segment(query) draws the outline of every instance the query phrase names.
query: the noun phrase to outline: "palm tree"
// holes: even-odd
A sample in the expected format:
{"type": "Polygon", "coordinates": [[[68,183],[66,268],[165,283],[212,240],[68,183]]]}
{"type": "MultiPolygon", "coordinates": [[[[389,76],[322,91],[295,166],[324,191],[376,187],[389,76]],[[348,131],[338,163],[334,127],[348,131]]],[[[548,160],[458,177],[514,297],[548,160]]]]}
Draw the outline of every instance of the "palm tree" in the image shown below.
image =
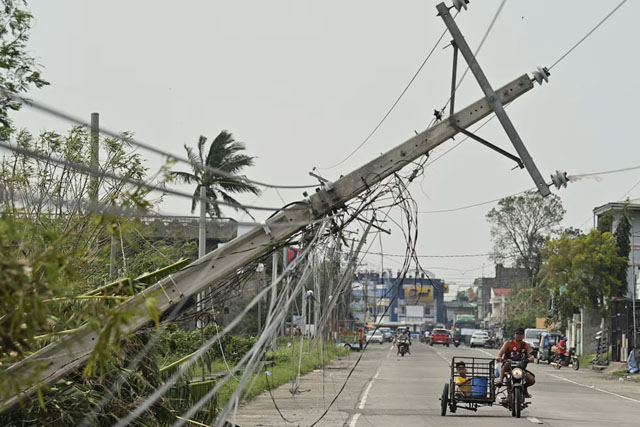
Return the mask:
{"type": "Polygon", "coordinates": [[[223,130],[212,142],[205,160],[203,162],[204,154],[204,148],[207,141],[206,137],[200,136],[198,143],[198,153],[194,153],[194,150],[185,144],[185,148],[192,167],[192,172],[170,172],[178,181],[189,184],[196,183],[192,201],[191,212],[193,213],[200,198],[200,189],[203,185],[206,189],[207,201],[206,211],[212,217],[221,217],[221,212],[217,200],[236,205],[233,209],[243,211],[250,215],[246,208],[240,206],[239,202],[232,197],[229,193],[252,193],[258,196],[260,189],[248,182],[244,175],[237,175],[244,168],[253,165],[254,158],[240,153],[245,150],[244,144],[234,140],[232,134],[223,130]],[[228,175],[217,174],[203,167],[203,163],[207,167],[225,171],[228,175]]]}

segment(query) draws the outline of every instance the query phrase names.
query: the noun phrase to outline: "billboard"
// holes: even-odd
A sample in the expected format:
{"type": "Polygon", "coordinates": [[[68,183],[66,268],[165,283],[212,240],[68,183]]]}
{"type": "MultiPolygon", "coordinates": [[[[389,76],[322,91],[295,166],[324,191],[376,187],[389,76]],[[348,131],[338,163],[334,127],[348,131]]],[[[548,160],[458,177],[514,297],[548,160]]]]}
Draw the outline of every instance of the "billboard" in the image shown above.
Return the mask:
{"type": "Polygon", "coordinates": [[[424,306],[420,305],[407,305],[406,308],[406,313],[405,317],[423,317],[424,313],[424,306]]]}
{"type": "Polygon", "coordinates": [[[433,289],[431,285],[404,285],[405,300],[407,304],[426,303],[433,301],[433,289]]]}

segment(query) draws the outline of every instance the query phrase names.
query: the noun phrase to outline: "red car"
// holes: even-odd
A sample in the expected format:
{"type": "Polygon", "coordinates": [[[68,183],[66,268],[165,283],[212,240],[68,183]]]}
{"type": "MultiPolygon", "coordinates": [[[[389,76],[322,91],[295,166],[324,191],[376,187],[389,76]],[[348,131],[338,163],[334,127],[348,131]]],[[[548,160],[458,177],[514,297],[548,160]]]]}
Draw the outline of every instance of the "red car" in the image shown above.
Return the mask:
{"type": "Polygon", "coordinates": [[[434,329],[431,333],[429,339],[429,343],[432,347],[435,344],[441,344],[445,345],[449,348],[451,338],[448,330],[444,329],[434,329]]]}

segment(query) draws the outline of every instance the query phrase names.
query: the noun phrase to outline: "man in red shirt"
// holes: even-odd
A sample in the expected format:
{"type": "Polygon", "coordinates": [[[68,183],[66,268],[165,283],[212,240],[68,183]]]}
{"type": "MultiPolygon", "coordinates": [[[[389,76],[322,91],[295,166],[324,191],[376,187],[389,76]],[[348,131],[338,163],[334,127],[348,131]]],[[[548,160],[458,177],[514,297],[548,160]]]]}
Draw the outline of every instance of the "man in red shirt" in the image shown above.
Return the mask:
{"type": "MultiPolygon", "coordinates": [[[[511,368],[511,361],[527,360],[529,362],[533,362],[534,358],[530,353],[530,346],[523,340],[524,336],[524,328],[518,328],[515,331],[513,340],[505,342],[496,357],[497,361],[504,361],[499,378],[496,385],[501,387],[505,372],[510,372],[511,368]]],[[[530,398],[531,396],[528,392],[527,388],[535,384],[535,376],[530,371],[526,370],[526,378],[524,390],[525,397],[530,398]]]]}
{"type": "Polygon", "coordinates": [[[566,336],[563,336],[557,345],[557,352],[558,358],[560,363],[563,363],[566,356],[566,352],[567,338],[566,336]]]}

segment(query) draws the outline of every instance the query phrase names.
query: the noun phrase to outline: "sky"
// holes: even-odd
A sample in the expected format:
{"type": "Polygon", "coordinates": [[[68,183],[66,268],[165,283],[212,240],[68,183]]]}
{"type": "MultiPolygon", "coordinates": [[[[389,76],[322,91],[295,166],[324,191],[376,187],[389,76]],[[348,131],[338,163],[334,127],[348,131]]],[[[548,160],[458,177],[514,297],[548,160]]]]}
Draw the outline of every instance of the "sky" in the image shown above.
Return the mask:
{"type": "MultiPolygon", "coordinates": [[[[335,168],[373,130],[403,90],[446,27],[434,9],[439,0],[388,2],[371,0],[335,1],[140,1],[33,0],[29,2],[35,21],[28,49],[44,68],[43,75],[52,85],[29,92],[28,97],[88,121],[91,112],[99,112],[102,129],[133,132],[137,139],[176,156],[185,157],[184,144],[195,146],[200,134],[212,139],[222,130],[229,130],[256,162],[246,173],[251,179],[290,186],[317,183],[308,173],[315,167],[328,180],[335,180],[427,128],[435,108],[441,108],[449,97],[452,53],[447,35],[389,116],[359,152],[335,168]]],[[[552,69],[549,83],[535,88],[512,103],[507,112],[545,179],[559,169],[571,175],[620,169],[640,165],[640,148],[634,131],[640,87],[636,74],[640,64],[633,43],[639,35],[640,2],[627,2],[606,23],[552,69]]],[[[484,216],[496,203],[445,213],[428,213],[491,201],[534,187],[526,170],[514,169],[512,161],[473,141],[466,141],[427,167],[424,175],[409,186],[420,212],[417,254],[441,258],[422,258],[423,268],[464,289],[476,276],[493,276],[494,266],[487,256],[448,257],[452,255],[479,255],[491,252],[490,227],[484,216]]],[[[539,66],[551,66],[621,1],[617,0],[511,1],[507,1],[477,58],[495,89],[539,66]]],[[[567,212],[562,226],[590,228],[594,207],[629,197],[640,198],[640,170],[581,179],[558,191],[567,212]]],[[[455,18],[471,48],[476,50],[502,0],[475,0],[455,18]]],[[[70,123],[25,107],[13,116],[15,123],[34,132],[70,129],[70,123]]],[[[302,198],[301,190],[265,190],[260,197],[239,197],[245,204],[276,207],[302,198]]],[[[483,97],[480,89],[470,72],[456,94],[459,109],[483,97]]],[[[510,152],[516,151],[495,119],[477,134],[510,152]]],[[[398,228],[381,238],[385,255],[403,254],[406,246],[398,228]]],[[[398,270],[402,258],[366,255],[362,268],[398,270]]],[[[168,196],[159,209],[162,214],[189,215],[190,201],[168,196]]],[[[153,173],[163,160],[151,152],[139,150],[153,173]]],[[[434,159],[456,144],[449,140],[433,152],[434,159]]],[[[270,212],[255,211],[257,220],[265,219],[270,212]]],[[[373,241],[370,252],[381,252],[379,242],[373,241]]],[[[227,211],[238,220],[249,217],[227,211]]],[[[465,66],[460,57],[459,77],[465,66]]],[[[189,170],[186,164],[175,169],[189,170]]]]}

